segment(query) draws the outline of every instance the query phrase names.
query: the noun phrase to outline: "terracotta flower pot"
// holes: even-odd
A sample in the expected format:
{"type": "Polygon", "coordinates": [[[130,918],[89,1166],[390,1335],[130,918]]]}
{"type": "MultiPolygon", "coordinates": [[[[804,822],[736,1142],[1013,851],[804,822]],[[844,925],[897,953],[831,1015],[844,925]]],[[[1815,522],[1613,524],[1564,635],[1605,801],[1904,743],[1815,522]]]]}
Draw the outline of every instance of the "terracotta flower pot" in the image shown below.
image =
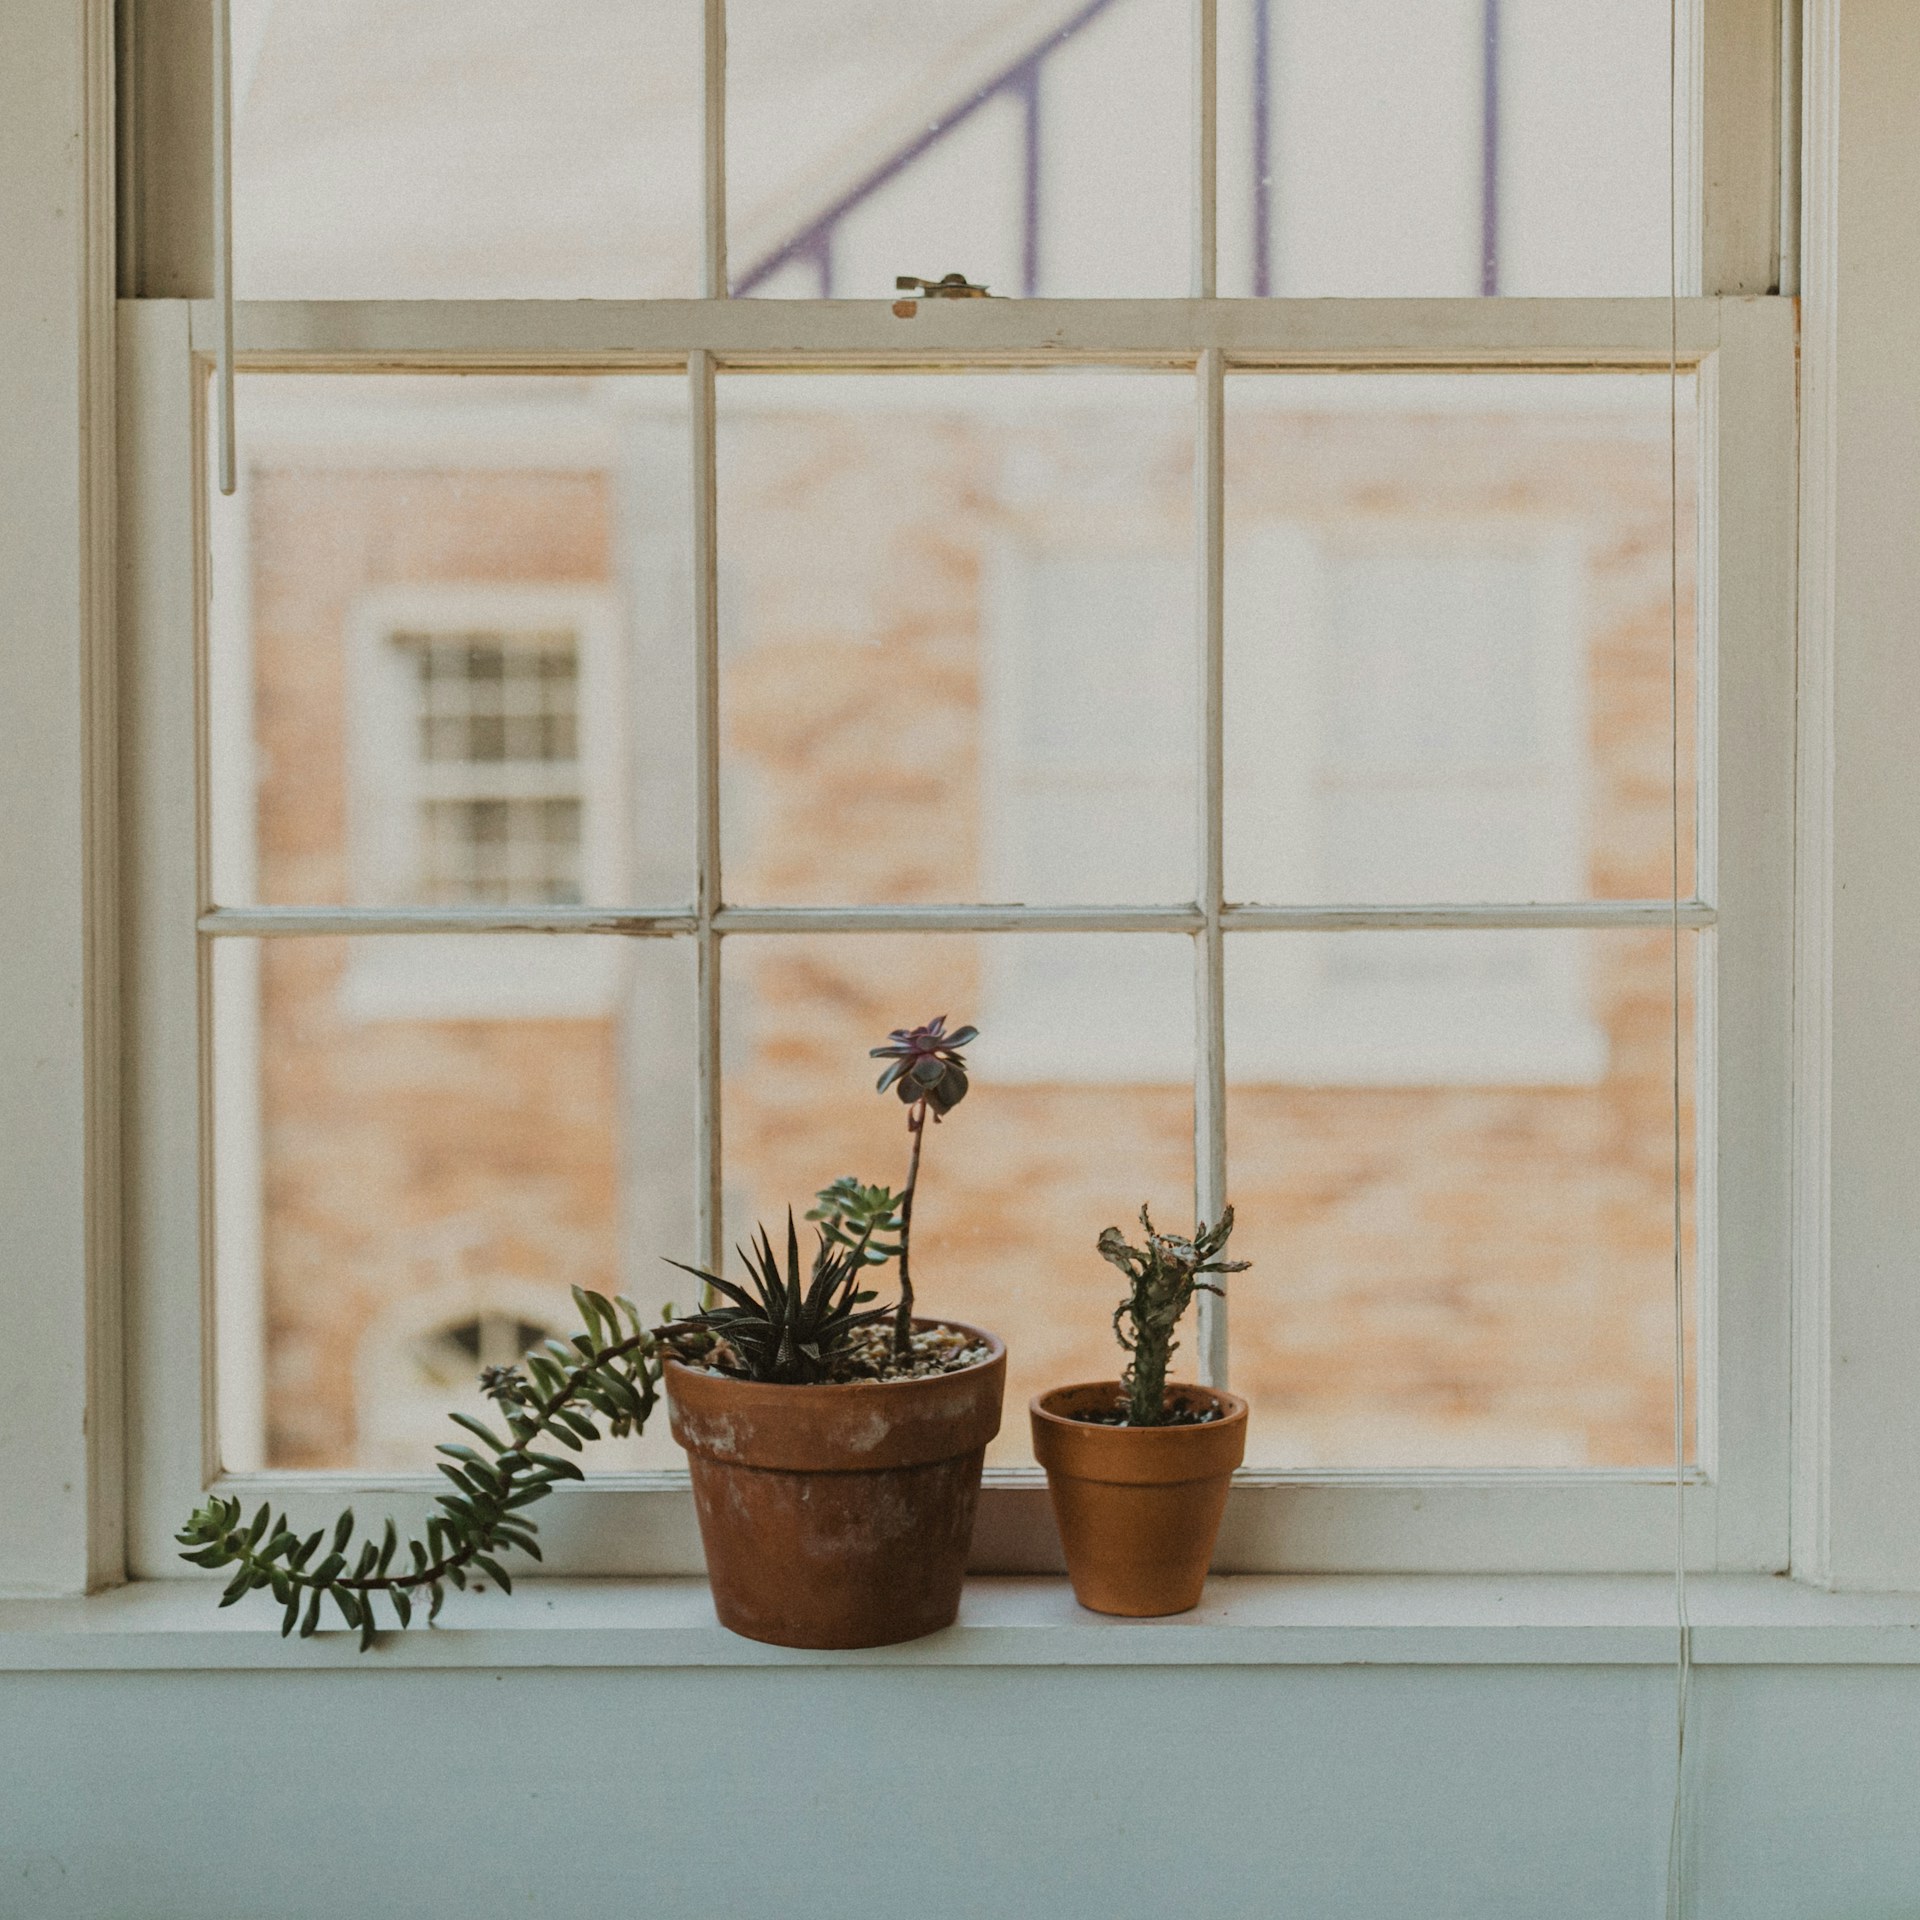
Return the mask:
{"type": "Polygon", "coordinates": [[[1033,1398],[1030,1408],[1035,1456],[1047,1472],[1052,1503],[1073,1588],[1081,1606],[1114,1615],[1153,1616],[1187,1611],[1198,1603],[1232,1477],[1246,1450],[1247,1402],[1232,1393],[1205,1388],[1169,1385],[1168,1393],[1219,1405],[1225,1417],[1198,1425],[1138,1428],[1091,1423],[1070,1417],[1081,1410],[1112,1408],[1121,1401],[1120,1383],[1108,1380],[1059,1388],[1033,1398]]]}
{"type": "Polygon", "coordinates": [[[909,1640],[951,1624],[957,1615],[986,1446],[999,1429],[1006,1368],[1004,1344],[993,1335],[963,1327],[990,1348],[990,1358],[962,1371],[912,1380],[817,1386],[770,1385],[719,1376],[669,1361],[664,1370],[672,1433],[688,1454],[695,1504],[716,1610],[723,1625],[748,1638],[801,1648],[858,1648],[909,1640]]]}

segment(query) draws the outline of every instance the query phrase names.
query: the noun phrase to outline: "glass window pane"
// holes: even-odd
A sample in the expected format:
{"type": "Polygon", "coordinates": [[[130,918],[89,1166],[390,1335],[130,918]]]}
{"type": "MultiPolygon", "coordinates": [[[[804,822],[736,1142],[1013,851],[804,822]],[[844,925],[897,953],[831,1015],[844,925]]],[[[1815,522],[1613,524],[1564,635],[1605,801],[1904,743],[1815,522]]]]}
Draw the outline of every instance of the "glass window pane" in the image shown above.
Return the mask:
{"type": "MultiPolygon", "coordinates": [[[[1665,897],[1673,884],[1673,681],[1668,381],[1666,375],[1247,374],[1228,380],[1226,889],[1232,899],[1281,903],[1476,902],[1665,897]]],[[[1680,573],[1678,714],[1682,893],[1694,887],[1696,398],[1691,376],[1680,386],[1680,573]]]]}
{"type": "Polygon", "coordinates": [[[1196,651],[1192,551],[1192,383],[1186,375],[1067,371],[913,376],[723,375],[718,399],[726,894],[737,902],[891,903],[979,899],[1052,904],[1168,901],[1193,898],[1196,651]]]}
{"type": "MultiPolygon", "coordinates": [[[[213,1022],[217,1322],[222,1454],[226,1467],[429,1469],[452,1407],[480,1414],[479,1367],[514,1362],[536,1339],[575,1331],[572,1285],[629,1294],[649,1313],[677,1290],[660,1256],[693,1257],[693,973],[690,943],[583,936],[459,936],[216,940],[213,1022]]],[[[680,1465],[663,1418],[641,1438],[592,1449],[585,1464],[603,1470],[680,1465]]]]}
{"type": "MultiPolygon", "coordinates": [[[[1123,1361],[1109,1324],[1123,1281],[1093,1250],[1102,1227],[1134,1223],[1143,1202],[1161,1223],[1190,1222],[1193,1184],[1192,944],[1185,936],[1078,935],[733,936],[724,943],[726,1206],[730,1254],[759,1220],[779,1234],[789,1205],[802,1215],[818,1190],[846,1174],[899,1189],[907,1171],[906,1109],[891,1095],[876,1096],[869,1050],[894,1029],[944,1014],[982,1030],[967,1054],[972,1086],[965,1103],[928,1134],[915,1206],[913,1262],[917,1312],[989,1327],[1009,1343],[1006,1413],[989,1464],[1031,1464],[1026,1400],[1053,1385],[1117,1376],[1123,1361]]],[[[1196,1334],[1187,1329],[1175,1373],[1190,1378],[1196,1334]]],[[[881,1297],[898,1297],[887,1268],[881,1297]]]]}
{"type": "MultiPolygon", "coordinates": [[[[1223,293],[1306,297],[1663,294],[1670,288],[1668,0],[1285,0],[1221,0],[1219,106],[1220,282],[1223,293]]],[[[1681,125],[1676,151],[1687,154],[1691,134],[1681,125]]],[[[1679,71],[1692,71],[1683,44],[1679,71]]]]}
{"type": "Polygon", "coordinates": [[[394,905],[666,904],[691,899],[693,753],[689,447],[684,379],[257,375],[238,380],[242,485],[230,500],[208,488],[213,586],[209,611],[210,777],[214,893],[217,902],[394,905]]]}
{"type": "Polygon", "coordinates": [[[400,6],[370,0],[233,0],[235,292],[246,299],[694,297],[700,290],[701,9],[682,0],[411,0],[400,6]]]}
{"type": "MultiPolygon", "coordinates": [[[[1237,1210],[1236,1253],[1255,1264],[1230,1282],[1231,1383],[1253,1403],[1247,1465],[1272,1468],[1651,1467],[1672,1461],[1673,940],[1669,932],[1449,932],[1227,936],[1230,1191],[1237,1210]]],[[[1697,1288],[1695,982],[1702,936],[1681,934],[1681,1178],[1689,1327],[1697,1288]]]]}
{"type": "Polygon", "coordinates": [[[727,17],[729,265],[735,294],[890,298],[902,274],[935,280],[953,271],[999,295],[1176,296],[1188,290],[1191,211],[1191,13],[1185,0],[947,0],[937,9],[903,0],[849,0],[832,8],[796,7],[787,0],[731,0],[727,17]]]}

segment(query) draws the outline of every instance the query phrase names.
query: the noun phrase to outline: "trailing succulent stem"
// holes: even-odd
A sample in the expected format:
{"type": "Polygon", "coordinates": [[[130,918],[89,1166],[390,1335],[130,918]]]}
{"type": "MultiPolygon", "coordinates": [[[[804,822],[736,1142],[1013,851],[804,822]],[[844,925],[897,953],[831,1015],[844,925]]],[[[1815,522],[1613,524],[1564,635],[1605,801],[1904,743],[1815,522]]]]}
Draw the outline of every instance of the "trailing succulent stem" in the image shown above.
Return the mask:
{"type": "Polygon", "coordinates": [[[1167,1423],[1166,1380],[1172,1355],[1177,1349],[1173,1332],[1196,1290],[1220,1295],[1223,1290],[1200,1276],[1246,1270],[1250,1262],[1220,1259],[1233,1227],[1233,1209],[1227,1206],[1215,1227],[1200,1222],[1192,1238],[1156,1233],[1144,1205],[1139,1216],[1147,1237],[1144,1251],[1127,1244],[1117,1227],[1106,1228],[1096,1241],[1099,1253],[1128,1277],[1129,1293],[1116,1308],[1112,1320],[1117,1339],[1131,1358],[1122,1376],[1129,1426],[1159,1426],[1167,1423]]]}
{"type": "Polygon", "coordinates": [[[898,1198],[900,1298],[895,1312],[893,1346],[896,1357],[905,1359],[911,1351],[913,1307],[910,1255],[911,1224],[926,1122],[929,1112],[936,1124],[967,1095],[969,1082],[961,1049],[977,1038],[977,1029],[969,1024],[947,1033],[944,1013],[917,1029],[891,1031],[887,1044],[870,1050],[871,1057],[889,1061],[876,1086],[883,1094],[891,1088],[907,1108],[911,1148],[907,1181],[898,1198]]]}
{"type": "Polygon", "coordinates": [[[351,1508],[339,1516],[328,1542],[324,1526],[303,1539],[266,1503],[244,1527],[240,1501],[213,1497],[192,1515],[177,1537],[187,1561],[207,1568],[238,1567],[220,1603],[229,1606],[252,1590],[269,1589],[285,1609],[281,1633],[313,1634],[329,1598],[366,1650],[376,1629],[375,1599],[384,1594],[401,1628],[411,1624],[415,1594],[430,1595],[429,1622],[440,1612],[448,1582],[464,1590],[473,1571],[510,1592],[512,1581],[497,1557],[516,1548],[539,1560],[535,1524],[525,1513],[561,1480],[585,1478],[573,1460],[537,1448],[549,1439],[575,1453],[607,1431],[620,1436],[643,1428],[658,1398],[659,1343],[630,1301],[576,1288],[573,1293],[587,1330],[526,1356],[523,1366],[487,1367],[480,1380],[512,1437],[503,1439],[485,1423],[456,1411],[449,1416],[487,1449],[444,1443],[438,1468],[452,1482],[419,1538],[402,1542],[390,1517],[378,1543],[368,1538],[351,1558],[355,1522],[351,1508]]]}
{"type": "Polygon", "coordinates": [[[789,1208],[784,1269],[763,1226],[749,1248],[738,1249],[748,1273],[752,1292],[720,1276],[670,1261],[720,1294],[722,1302],[659,1330],[670,1349],[757,1381],[787,1384],[818,1384],[828,1379],[836,1358],[856,1329],[885,1319],[889,1309],[866,1307],[875,1295],[858,1287],[871,1255],[866,1231],[844,1244],[835,1244],[824,1227],[819,1234],[808,1278],[803,1282],[795,1221],[789,1208]]]}

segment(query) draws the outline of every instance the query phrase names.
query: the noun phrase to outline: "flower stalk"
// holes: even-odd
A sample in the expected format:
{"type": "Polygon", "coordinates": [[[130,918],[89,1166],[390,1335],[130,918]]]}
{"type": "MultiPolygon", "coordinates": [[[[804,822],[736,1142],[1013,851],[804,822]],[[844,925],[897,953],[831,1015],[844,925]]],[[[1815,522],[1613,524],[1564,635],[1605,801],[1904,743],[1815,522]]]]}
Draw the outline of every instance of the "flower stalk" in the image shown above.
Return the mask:
{"type": "Polygon", "coordinates": [[[977,1038],[977,1029],[969,1024],[947,1032],[944,1013],[919,1028],[892,1031],[886,1044],[871,1050],[871,1057],[889,1061],[876,1086],[881,1094],[891,1089],[908,1109],[907,1122],[911,1144],[907,1181],[898,1199],[900,1295],[894,1318],[893,1350],[902,1361],[911,1354],[914,1297],[910,1269],[911,1226],[928,1115],[937,1123],[965,1098],[970,1086],[961,1049],[977,1038]]]}

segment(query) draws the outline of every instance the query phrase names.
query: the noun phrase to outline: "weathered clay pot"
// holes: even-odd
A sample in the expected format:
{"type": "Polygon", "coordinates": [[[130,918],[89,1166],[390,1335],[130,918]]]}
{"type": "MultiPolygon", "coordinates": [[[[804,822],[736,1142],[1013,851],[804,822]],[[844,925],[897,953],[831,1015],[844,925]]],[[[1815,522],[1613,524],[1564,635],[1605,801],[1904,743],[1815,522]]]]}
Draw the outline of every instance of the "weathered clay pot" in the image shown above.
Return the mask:
{"type": "Polygon", "coordinates": [[[912,1380],[821,1386],[770,1385],[728,1378],[669,1362],[664,1369],[672,1432],[688,1454],[696,1509],[716,1611],[725,1626],[755,1640],[807,1648],[858,1648],[912,1639],[951,1624],[957,1615],[986,1446],[999,1429],[1006,1367],[1004,1344],[992,1335],[963,1327],[990,1347],[992,1357],[961,1372],[912,1380]]]}
{"type": "Polygon", "coordinates": [[[1221,1406],[1225,1418],[1197,1425],[1139,1428],[1094,1424],[1070,1417],[1079,1410],[1112,1408],[1121,1400],[1118,1381],[1071,1385],[1037,1396],[1029,1403],[1035,1456],[1047,1472],[1051,1498],[1072,1585],[1081,1606],[1114,1615],[1151,1616],[1182,1612],[1198,1604],[1232,1477],[1244,1454],[1248,1403],[1225,1390],[1169,1385],[1168,1394],[1221,1406]]]}

